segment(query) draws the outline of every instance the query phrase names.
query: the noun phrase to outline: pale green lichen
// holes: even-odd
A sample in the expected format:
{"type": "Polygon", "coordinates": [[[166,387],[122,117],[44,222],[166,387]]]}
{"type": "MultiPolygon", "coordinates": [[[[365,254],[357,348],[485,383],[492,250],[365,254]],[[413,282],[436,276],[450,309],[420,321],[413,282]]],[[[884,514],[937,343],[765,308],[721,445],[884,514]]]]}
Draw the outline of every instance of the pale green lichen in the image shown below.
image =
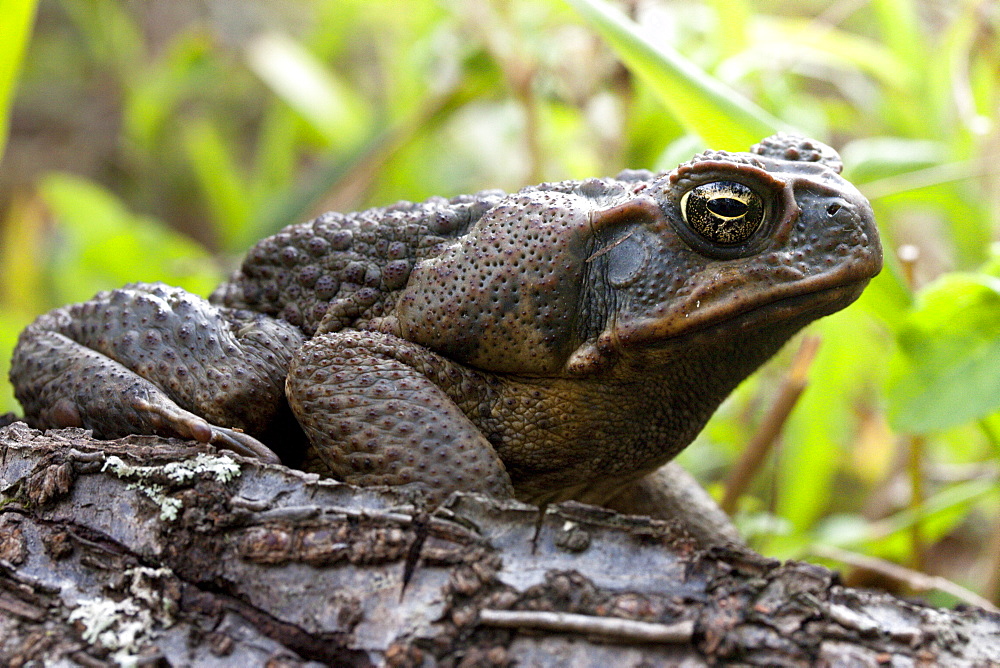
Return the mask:
{"type": "Polygon", "coordinates": [[[130,597],[119,601],[103,598],[83,599],[69,615],[69,622],[80,622],[83,626],[82,636],[85,642],[113,651],[112,658],[119,666],[136,666],[139,658],[138,653],[146,644],[151,633],[153,618],[149,611],[139,607],[130,597]]]}
{"type": "Polygon", "coordinates": [[[120,478],[147,478],[155,474],[162,474],[178,482],[185,482],[191,479],[197,474],[207,473],[213,475],[218,482],[225,483],[240,475],[240,469],[236,462],[226,455],[215,456],[202,453],[192,459],[155,466],[138,466],[127,464],[120,458],[113,455],[106,458],[102,471],[109,469],[120,478]]]}
{"type": "Polygon", "coordinates": [[[182,502],[178,499],[167,496],[164,487],[158,484],[142,482],[135,482],[127,485],[126,489],[130,490],[135,489],[139,490],[156,503],[157,503],[160,509],[160,519],[164,521],[172,521],[177,518],[182,507],[182,502]]]}
{"type": "Polygon", "coordinates": [[[241,471],[237,463],[226,455],[215,456],[202,453],[192,459],[155,466],[137,466],[126,463],[120,457],[112,455],[106,458],[102,471],[109,470],[118,477],[124,479],[140,479],[129,484],[128,489],[138,489],[160,506],[160,518],[165,521],[171,521],[177,518],[182,507],[180,500],[167,496],[165,486],[143,481],[154,475],[163,475],[178,483],[188,482],[198,474],[207,474],[213,476],[219,483],[226,483],[240,475],[241,471]]]}
{"type": "Polygon", "coordinates": [[[69,622],[80,622],[83,627],[82,637],[85,642],[112,651],[111,659],[120,666],[137,666],[141,657],[139,653],[155,636],[154,627],[157,621],[166,628],[173,624],[174,602],[163,597],[153,585],[154,580],[173,576],[173,571],[165,568],[156,569],[139,567],[125,570],[125,575],[131,579],[129,589],[133,596],[117,600],[106,598],[82,598],[69,616],[69,622]]]}

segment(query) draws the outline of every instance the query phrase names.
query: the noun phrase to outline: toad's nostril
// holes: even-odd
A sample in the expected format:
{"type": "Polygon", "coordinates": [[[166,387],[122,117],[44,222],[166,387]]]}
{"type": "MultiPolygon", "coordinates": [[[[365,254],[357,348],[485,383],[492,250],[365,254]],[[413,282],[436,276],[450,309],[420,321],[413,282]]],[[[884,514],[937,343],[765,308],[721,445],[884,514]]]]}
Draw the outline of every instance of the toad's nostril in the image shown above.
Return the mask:
{"type": "Polygon", "coordinates": [[[836,214],[842,208],[840,204],[835,203],[828,206],[826,210],[828,214],[832,216],[836,214]]]}

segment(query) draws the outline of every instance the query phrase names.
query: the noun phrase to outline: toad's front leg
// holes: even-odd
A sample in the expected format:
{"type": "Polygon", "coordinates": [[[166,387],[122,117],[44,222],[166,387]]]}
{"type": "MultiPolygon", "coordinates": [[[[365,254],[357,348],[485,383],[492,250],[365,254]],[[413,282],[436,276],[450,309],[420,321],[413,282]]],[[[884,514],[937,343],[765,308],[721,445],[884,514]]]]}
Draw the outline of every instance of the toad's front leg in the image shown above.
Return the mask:
{"type": "Polygon", "coordinates": [[[22,333],[13,356],[10,377],[30,425],[40,428],[77,427],[92,429],[97,437],[111,438],[131,434],[155,434],[194,439],[277,462],[277,456],[256,438],[268,433],[287,411],[282,387],[292,353],[305,337],[291,325],[259,314],[218,307],[181,290],[160,284],[135,284],[110,292],[100,293],[88,302],[60,308],[40,317],[22,333]]]}
{"type": "Polygon", "coordinates": [[[455,402],[475,395],[475,373],[422,347],[388,334],[345,331],[316,337],[299,349],[290,367],[287,383],[288,401],[312,444],[314,467],[356,485],[411,485],[425,492],[429,502],[440,503],[453,491],[470,491],[510,498],[514,492],[507,470],[489,441],[455,402]]]}

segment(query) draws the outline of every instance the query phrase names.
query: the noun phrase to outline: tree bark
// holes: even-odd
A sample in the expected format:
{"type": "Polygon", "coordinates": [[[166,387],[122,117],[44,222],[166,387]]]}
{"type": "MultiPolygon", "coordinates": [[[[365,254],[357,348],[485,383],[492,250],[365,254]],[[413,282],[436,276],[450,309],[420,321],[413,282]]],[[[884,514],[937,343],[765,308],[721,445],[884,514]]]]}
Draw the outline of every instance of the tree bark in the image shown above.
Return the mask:
{"type": "Polygon", "coordinates": [[[400,491],[356,488],[279,466],[264,464],[183,441],[145,437],[97,442],[78,429],[39,433],[18,422],[0,431],[0,665],[40,663],[255,666],[564,665],[582,666],[655,665],[1000,665],[1000,616],[975,608],[945,610],[840,586],[835,572],[802,562],[777,563],[736,544],[704,547],[677,524],[570,503],[548,508],[541,521],[535,507],[460,494],[430,514],[400,491]]]}

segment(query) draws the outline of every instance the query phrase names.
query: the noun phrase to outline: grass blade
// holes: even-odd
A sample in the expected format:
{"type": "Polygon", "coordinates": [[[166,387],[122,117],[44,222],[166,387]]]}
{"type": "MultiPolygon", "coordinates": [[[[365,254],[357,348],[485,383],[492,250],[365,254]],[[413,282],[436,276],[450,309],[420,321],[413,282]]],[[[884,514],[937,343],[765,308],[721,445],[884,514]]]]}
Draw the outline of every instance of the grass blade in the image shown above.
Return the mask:
{"type": "Polygon", "coordinates": [[[626,66],[650,86],[687,130],[702,137],[708,144],[718,149],[743,150],[763,137],[782,129],[788,129],[787,125],[729,87],[699,68],[665,43],[658,42],[644,30],[603,0],[566,0],[591,24],[616,51],[626,66]]]}

